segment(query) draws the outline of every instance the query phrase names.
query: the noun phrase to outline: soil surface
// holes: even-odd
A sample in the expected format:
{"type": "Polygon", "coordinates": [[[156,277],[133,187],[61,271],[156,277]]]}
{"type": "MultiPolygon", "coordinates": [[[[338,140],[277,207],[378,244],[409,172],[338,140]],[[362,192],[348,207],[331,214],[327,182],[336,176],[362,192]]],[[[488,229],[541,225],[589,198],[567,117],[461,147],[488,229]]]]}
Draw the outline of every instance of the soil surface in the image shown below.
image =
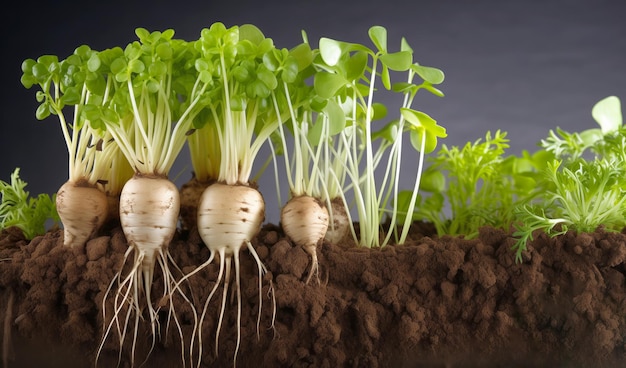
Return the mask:
{"type": "MultiPolygon", "coordinates": [[[[470,240],[459,237],[437,237],[428,224],[415,224],[408,244],[377,249],[367,249],[324,243],[318,250],[321,271],[320,282],[304,283],[310,264],[308,254],[288,241],[279,227],[266,224],[253,244],[268,272],[263,276],[259,295],[258,268],[249,250],[241,251],[241,336],[236,358],[236,367],[591,367],[619,367],[626,363],[626,234],[600,231],[590,234],[569,233],[553,238],[540,234],[529,246],[522,263],[516,265],[511,247],[515,241],[507,231],[483,227],[478,238],[470,240]]],[[[56,230],[27,242],[15,227],[0,233],[0,310],[2,314],[2,362],[9,367],[94,367],[105,321],[110,321],[114,291],[106,298],[107,314],[103,316],[103,299],[115,274],[133,262],[125,260],[126,240],[118,225],[113,224],[100,236],[73,250],[62,245],[62,231],[56,230]]],[[[139,323],[133,364],[138,367],[147,357],[146,367],[173,367],[196,364],[201,356],[201,366],[233,367],[238,335],[237,293],[228,293],[216,349],[215,331],[219,322],[223,284],[218,284],[202,323],[202,345],[194,332],[194,307],[199,315],[219,275],[218,260],[187,279],[179,290],[190,298],[188,303],[178,292],[170,299],[160,299],[163,279],[157,267],[152,298],[159,307],[159,332],[153,348],[146,309],[139,323]],[[179,324],[167,323],[172,304],[179,324]]],[[[185,275],[209,259],[209,252],[193,229],[178,233],[169,249],[173,260],[185,275]]],[[[121,350],[115,325],[105,342],[97,366],[130,366],[133,332],[128,332],[121,350]]],[[[170,267],[177,278],[181,273],[170,267]]],[[[234,291],[234,278],[228,287],[234,291]]],[[[132,317],[128,330],[134,330],[132,317]]]]}

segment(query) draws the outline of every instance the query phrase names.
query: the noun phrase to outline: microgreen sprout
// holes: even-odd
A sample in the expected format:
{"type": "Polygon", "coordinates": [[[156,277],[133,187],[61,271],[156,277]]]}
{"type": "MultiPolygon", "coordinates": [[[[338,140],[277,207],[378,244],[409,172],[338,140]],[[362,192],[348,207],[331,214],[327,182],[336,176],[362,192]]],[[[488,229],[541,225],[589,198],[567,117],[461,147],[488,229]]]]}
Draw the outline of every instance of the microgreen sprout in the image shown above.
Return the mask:
{"type": "MultiPolygon", "coordinates": [[[[334,150],[343,154],[339,157],[346,159],[345,168],[350,183],[343,190],[352,190],[360,225],[359,244],[367,247],[387,245],[395,231],[398,209],[395,201],[390,202],[390,198],[396,198],[399,193],[398,180],[401,170],[403,133],[408,130],[414,148],[420,152],[417,174],[413,191],[417,193],[425,154],[434,151],[438,138],[446,136],[445,129],[436,124],[435,120],[426,114],[411,108],[415,95],[419,90],[424,89],[440,96],[444,95],[432,85],[443,82],[443,74],[439,69],[422,66],[413,61],[413,51],[403,37],[399,52],[389,52],[387,46],[387,30],[381,26],[372,26],[368,33],[376,51],[360,44],[321,38],[319,42],[320,60],[315,64],[319,69],[315,76],[314,85],[316,92],[323,98],[333,98],[346,109],[346,127],[340,136],[339,143],[345,147],[334,150]],[[387,111],[384,105],[374,101],[377,80],[381,82],[384,88],[402,94],[401,117],[374,131],[373,122],[385,117],[387,111]],[[383,238],[379,238],[383,217],[390,211],[390,229],[383,238]],[[392,83],[391,72],[404,72],[408,75],[406,81],[392,83]],[[382,181],[378,183],[375,173],[387,154],[387,161],[382,170],[382,181]],[[420,84],[413,84],[414,76],[419,76],[425,80],[420,84]]],[[[403,243],[408,233],[409,215],[398,238],[398,243],[403,243]]]]}

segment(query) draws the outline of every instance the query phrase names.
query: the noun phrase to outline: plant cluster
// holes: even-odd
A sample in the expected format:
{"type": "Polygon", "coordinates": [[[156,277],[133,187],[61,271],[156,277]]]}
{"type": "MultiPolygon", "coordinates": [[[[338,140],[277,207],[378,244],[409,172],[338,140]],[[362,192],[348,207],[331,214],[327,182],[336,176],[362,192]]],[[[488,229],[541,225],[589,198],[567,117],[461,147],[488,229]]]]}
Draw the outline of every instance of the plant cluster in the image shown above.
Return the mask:
{"type": "MultiPolygon", "coordinates": [[[[572,230],[589,233],[601,226],[608,231],[621,231],[626,225],[626,187],[623,180],[626,154],[626,129],[622,124],[621,106],[618,97],[610,96],[594,104],[591,114],[600,127],[572,133],[559,128],[550,131],[547,137],[539,142],[540,149],[533,153],[524,150],[521,156],[504,155],[509,143],[505,132],[487,132],[485,137],[462,147],[448,147],[444,145],[429,159],[430,165],[424,170],[422,190],[416,200],[416,211],[410,212],[413,220],[423,220],[434,224],[439,235],[462,235],[468,238],[476,237],[480,228],[487,225],[513,231],[516,242],[513,248],[518,262],[522,262],[522,254],[538,230],[553,236],[572,230]]],[[[411,193],[403,192],[398,198],[400,208],[408,208],[411,193]]]]}
{"type": "Polygon", "coordinates": [[[592,109],[592,116],[600,127],[572,133],[559,129],[551,130],[548,137],[540,142],[540,146],[546,151],[554,155],[553,159],[547,162],[547,166],[542,172],[542,189],[533,202],[516,206],[516,230],[514,235],[518,240],[514,247],[517,261],[522,261],[522,253],[526,248],[526,243],[533,238],[535,231],[540,230],[552,236],[564,233],[570,230],[582,232],[592,232],[601,226],[607,231],[621,231],[626,225],[626,184],[623,179],[626,172],[626,129],[623,125],[620,100],[615,96],[609,96],[596,103],[592,109]]]}
{"type": "MultiPolygon", "coordinates": [[[[52,204],[51,198],[30,199],[15,171],[11,186],[3,182],[2,225],[22,224],[28,237],[41,232],[41,219],[58,212],[66,246],[84,246],[108,219],[119,221],[129,246],[125,259],[132,264],[121,268],[111,283],[103,302],[104,322],[101,350],[109,334],[118,334],[120,349],[130,332],[134,351],[138,325],[143,319],[151,326],[153,347],[160,330],[158,314],[163,305],[153,303],[152,284],[157,267],[165,284],[158,300],[169,301],[176,292],[192,307],[196,325],[189,349],[190,360],[203,358],[202,326],[210,302],[221,284],[222,298],[214,340],[217,349],[232,276],[238,312],[237,336],[242,311],[239,255],[244,248],[254,258],[258,271],[259,305],[257,328],[261,317],[263,273],[267,272],[252,244],[265,218],[265,202],[251,172],[263,145],[268,144],[272,153],[257,175],[273,162],[277,192],[281,182],[287,182],[290,197],[282,203],[281,224],[286,234],[312,257],[306,283],[318,275],[317,247],[324,241],[340,242],[350,235],[359,246],[374,247],[405,243],[413,220],[433,222],[439,234],[475,236],[483,225],[514,229],[518,241],[514,248],[518,260],[537,229],[553,235],[569,230],[590,231],[601,225],[613,231],[624,227],[625,203],[623,178],[626,140],[618,98],[612,96],[598,103],[591,112],[601,127],[574,134],[558,129],[541,142],[542,149],[519,156],[505,155],[509,140],[501,130],[461,147],[436,146],[447,132],[434,118],[412,106],[420,90],[443,96],[437,86],[445,80],[442,70],[418,64],[406,39],[400,39],[398,51],[390,51],[385,27],[372,26],[368,33],[372,46],[322,37],[315,48],[303,31],[303,42],[291,48],[279,48],[253,24],[228,27],[218,22],[202,30],[196,40],[177,39],[172,29],[160,32],[136,28],[137,41],[99,51],[83,44],[64,60],[51,54],[24,61],[22,83],[27,88],[38,86],[36,118],[57,117],[69,153],[69,175],[52,204]],[[191,272],[184,275],[167,250],[178,228],[197,231],[210,253],[209,259],[191,272]],[[185,286],[188,279],[215,262],[219,262],[219,278],[204,299],[203,311],[197,311],[185,286]],[[185,146],[189,148],[194,184],[179,189],[169,180],[169,171],[185,146]],[[407,162],[406,142],[416,151],[417,168],[410,191],[398,187],[407,162]],[[394,115],[377,97],[386,92],[402,102],[394,115]],[[113,301],[112,315],[104,308],[111,292],[113,301]],[[180,209],[191,206],[191,217],[180,209]]],[[[172,304],[166,321],[174,321],[182,340],[182,329],[172,304]]],[[[235,362],[239,348],[239,337],[234,352],[235,362]]]]}
{"type": "MultiPolygon", "coordinates": [[[[112,317],[103,305],[105,324],[101,350],[109,333],[117,333],[121,347],[129,332],[133,342],[137,340],[137,324],[144,318],[151,327],[154,345],[159,331],[158,307],[152,302],[151,287],[156,267],[161,270],[164,286],[160,300],[169,300],[175,292],[191,304],[192,298],[185,295],[185,281],[210,264],[219,260],[220,277],[206,298],[203,311],[195,315],[197,327],[201,326],[210,302],[219,285],[223,284],[222,304],[215,336],[216,350],[233,266],[239,315],[241,314],[239,256],[244,247],[255,258],[258,268],[259,310],[262,304],[261,283],[265,269],[251,243],[264,220],[265,203],[251,172],[262,146],[268,143],[274,154],[259,171],[260,175],[270,162],[274,163],[277,186],[281,181],[278,162],[283,161],[290,199],[283,206],[281,223],[287,235],[311,254],[311,268],[306,282],[318,274],[316,248],[332,231],[350,235],[363,247],[387,245],[393,235],[399,244],[406,240],[411,219],[399,216],[397,203],[405,134],[418,152],[419,167],[413,190],[418,191],[425,154],[433,151],[446,132],[432,117],[411,107],[419,89],[443,96],[435,86],[445,79],[440,69],[420,65],[413,58],[413,50],[403,38],[396,52],[388,50],[386,28],[377,25],[368,30],[373,47],[322,37],[317,48],[311,45],[303,31],[303,42],[291,48],[279,48],[256,27],[250,24],[228,27],[218,22],[202,30],[197,40],[177,39],[173,30],[152,31],[136,28],[137,41],[99,51],[83,44],[64,60],[53,54],[23,61],[22,84],[27,88],[38,87],[36,118],[41,119],[57,116],[69,154],[69,180],[58,190],[55,203],[64,229],[64,245],[80,247],[97,234],[104,221],[119,220],[129,245],[126,255],[132,266],[121,268],[108,289],[103,304],[113,292],[112,317]],[[169,255],[168,247],[181,221],[184,228],[196,230],[210,251],[210,259],[185,276],[169,255]],[[175,187],[168,177],[171,167],[185,145],[190,151],[196,190],[192,194],[175,187]],[[403,101],[396,116],[388,120],[386,107],[375,99],[381,88],[403,101]],[[182,202],[195,208],[191,217],[180,218],[182,202]],[[357,233],[350,216],[353,209],[357,214],[361,232],[357,233]],[[390,226],[382,229],[383,216],[390,217],[390,226]],[[396,73],[405,75],[396,81],[396,73]]],[[[188,355],[202,357],[202,328],[195,328],[197,337],[192,340],[188,355]]],[[[173,305],[166,320],[173,320],[182,335],[173,305]]]]}

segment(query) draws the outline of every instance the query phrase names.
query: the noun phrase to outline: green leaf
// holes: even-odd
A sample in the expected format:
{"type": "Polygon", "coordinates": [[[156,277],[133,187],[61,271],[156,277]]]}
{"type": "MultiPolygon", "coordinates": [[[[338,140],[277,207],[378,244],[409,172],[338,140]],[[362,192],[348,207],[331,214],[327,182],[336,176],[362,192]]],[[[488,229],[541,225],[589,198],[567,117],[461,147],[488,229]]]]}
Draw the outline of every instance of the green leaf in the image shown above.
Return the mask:
{"type": "Polygon", "coordinates": [[[418,65],[419,64],[414,64],[410,67],[414,72],[420,76],[423,80],[432,84],[439,84],[443,82],[445,78],[444,72],[437,68],[418,65]]]}
{"type": "Polygon", "coordinates": [[[600,126],[603,134],[605,134],[616,131],[622,126],[622,121],[621,104],[619,98],[615,96],[610,96],[601,100],[594,105],[592,109],[592,115],[595,120],[600,126]]]}
{"type": "Polygon", "coordinates": [[[445,138],[447,135],[445,128],[439,126],[433,118],[422,112],[406,108],[401,108],[401,113],[402,115],[410,125],[409,127],[410,133],[410,140],[414,148],[420,152],[422,149],[422,143],[424,143],[424,153],[430,153],[437,147],[437,138],[445,138]]]}
{"type": "Polygon", "coordinates": [[[387,107],[387,106],[382,103],[378,102],[376,102],[372,104],[372,112],[373,112],[372,116],[372,120],[378,120],[382,119],[386,117],[388,112],[387,107]]]}
{"type": "Polygon", "coordinates": [[[160,43],[156,48],[156,53],[161,60],[168,60],[172,59],[174,53],[172,48],[170,44],[166,43],[160,43]]]}
{"type": "Polygon", "coordinates": [[[428,82],[424,82],[420,87],[425,89],[432,93],[433,94],[439,97],[443,97],[444,95],[444,93],[438,89],[434,87],[429,83],[428,82]]]}
{"type": "Polygon", "coordinates": [[[262,58],[264,64],[267,68],[269,70],[273,72],[278,70],[280,66],[281,62],[278,59],[276,55],[276,50],[272,50],[275,52],[269,52],[264,54],[262,58]]]}
{"type": "Polygon", "coordinates": [[[415,93],[418,88],[415,84],[407,82],[398,82],[393,84],[391,90],[395,92],[402,93],[406,93],[408,94],[415,93]]]}
{"type": "Polygon", "coordinates": [[[391,81],[390,79],[389,68],[383,65],[383,67],[381,73],[381,80],[382,82],[384,87],[388,90],[392,89],[391,88],[391,81]]]}
{"type": "Polygon", "coordinates": [[[297,63],[298,71],[302,71],[303,70],[310,66],[313,61],[314,57],[313,53],[308,43],[301,43],[290,51],[290,55],[294,58],[297,63]]]}
{"type": "Polygon", "coordinates": [[[100,67],[102,63],[97,53],[93,53],[90,57],[87,63],[88,70],[92,72],[97,72],[100,67]]]}
{"type": "Polygon", "coordinates": [[[164,76],[167,74],[168,70],[166,63],[159,61],[158,61],[151,64],[148,69],[150,77],[159,78],[164,76]]]}
{"type": "Polygon", "coordinates": [[[244,24],[239,27],[239,36],[240,40],[247,40],[251,41],[255,45],[260,45],[265,39],[263,32],[256,26],[252,24],[244,24]]]}
{"type": "Polygon", "coordinates": [[[413,57],[412,52],[408,51],[399,51],[399,52],[380,55],[381,62],[390,69],[396,71],[405,71],[412,67],[413,57]]]}
{"type": "Polygon", "coordinates": [[[230,106],[232,111],[245,111],[246,105],[246,100],[245,96],[241,95],[236,95],[231,97],[230,102],[230,106]]]}
{"type": "Polygon", "coordinates": [[[385,125],[383,128],[377,131],[372,134],[372,139],[375,140],[379,138],[391,143],[396,141],[398,134],[398,120],[393,120],[385,125]]]}
{"type": "Polygon", "coordinates": [[[297,79],[299,71],[299,66],[296,60],[292,58],[286,60],[285,64],[282,68],[281,74],[280,75],[283,81],[287,83],[294,83],[297,79]]]}
{"type": "Polygon", "coordinates": [[[329,100],[324,109],[324,111],[328,118],[329,122],[329,135],[333,136],[341,132],[345,128],[346,124],[346,120],[345,113],[341,106],[334,100],[329,100]]]}
{"type": "Polygon", "coordinates": [[[324,62],[330,66],[335,66],[338,62],[342,56],[344,52],[345,44],[339,41],[324,37],[322,37],[319,42],[319,48],[320,54],[324,62]]]}
{"type": "Polygon", "coordinates": [[[322,138],[322,134],[324,126],[324,121],[323,116],[320,115],[319,114],[314,124],[310,125],[307,134],[307,140],[310,145],[314,147],[320,144],[322,138]]]}
{"type": "Polygon", "coordinates": [[[444,174],[440,171],[436,170],[425,170],[422,175],[420,183],[420,189],[428,192],[435,193],[444,192],[446,183],[446,178],[444,174]]]}
{"type": "Polygon", "coordinates": [[[369,29],[368,34],[371,40],[380,52],[387,53],[387,31],[385,27],[379,26],[374,26],[369,29]]]}
{"type": "Polygon", "coordinates": [[[367,52],[357,51],[345,62],[344,66],[346,79],[349,81],[355,82],[362,78],[364,74],[367,67],[368,57],[367,52]]]}
{"type": "Polygon", "coordinates": [[[265,85],[269,90],[273,90],[278,86],[278,82],[275,75],[272,72],[262,65],[260,65],[257,71],[257,79],[265,84],[265,85]]]}
{"type": "Polygon", "coordinates": [[[43,120],[48,117],[51,113],[49,105],[46,101],[37,107],[35,115],[38,120],[43,120]]]}
{"type": "Polygon", "coordinates": [[[335,96],[340,89],[345,86],[347,81],[341,76],[336,74],[325,72],[318,72],[314,78],[314,88],[317,94],[321,97],[326,99],[335,96]]]}
{"type": "Polygon", "coordinates": [[[403,51],[408,51],[412,53],[413,53],[413,49],[412,48],[409,44],[405,37],[402,37],[401,40],[401,45],[400,50],[403,51]]]}

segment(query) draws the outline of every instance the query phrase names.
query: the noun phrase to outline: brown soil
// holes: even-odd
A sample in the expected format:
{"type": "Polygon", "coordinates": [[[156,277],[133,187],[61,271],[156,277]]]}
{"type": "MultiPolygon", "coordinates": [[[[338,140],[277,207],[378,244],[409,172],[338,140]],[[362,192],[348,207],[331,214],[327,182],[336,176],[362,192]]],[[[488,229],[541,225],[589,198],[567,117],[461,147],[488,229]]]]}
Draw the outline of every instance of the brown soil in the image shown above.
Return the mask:
{"type": "MultiPolygon", "coordinates": [[[[389,246],[382,249],[366,249],[325,244],[320,248],[321,284],[304,284],[310,261],[305,251],[292,245],[277,226],[266,225],[253,245],[270,272],[264,278],[260,338],[256,329],[259,301],[257,267],[248,251],[241,252],[243,294],[241,344],[236,362],[238,367],[513,367],[517,366],[616,367],[626,362],[626,235],[619,233],[567,234],[551,239],[541,234],[529,245],[522,264],[516,264],[510,248],[515,240],[506,232],[485,227],[474,241],[456,237],[435,237],[430,227],[416,224],[410,241],[405,246],[389,246]],[[277,309],[274,329],[270,328],[272,316],[270,280],[273,286],[277,309]]],[[[29,242],[14,228],[0,234],[0,309],[3,313],[3,362],[11,367],[94,367],[94,355],[102,336],[102,299],[111,279],[122,264],[127,242],[118,226],[112,226],[108,234],[92,240],[82,249],[69,249],[62,246],[62,231],[52,231],[29,242]]],[[[221,286],[212,300],[204,323],[203,366],[232,367],[236,338],[236,302],[229,298],[216,356],[214,336],[221,300],[221,286]]],[[[169,249],[185,274],[208,259],[209,254],[196,232],[179,233],[169,249]]],[[[149,356],[147,367],[181,367],[181,349],[176,328],[170,328],[167,338],[160,339],[149,356]]],[[[195,304],[200,310],[217,277],[218,264],[214,264],[190,279],[195,304]]],[[[179,296],[171,301],[177,305],[185,341],[192,335],[193,315],[179,296]]],[[[116,366],[119,348],[114,335],[108,339],[99,366],[116,366]]],[[[138,334],[137,363],[142,362],[150,345],[150,334],[143,320],[138,334]]],[[[123,366],[129,366],[130,341],[121,352],[123,366]]],[[[168,302],[160,311],[162,332],[164,337],[168,302]]],[[[161,279],[157,273],[154,288],[158,290],[161,279]]]]}

